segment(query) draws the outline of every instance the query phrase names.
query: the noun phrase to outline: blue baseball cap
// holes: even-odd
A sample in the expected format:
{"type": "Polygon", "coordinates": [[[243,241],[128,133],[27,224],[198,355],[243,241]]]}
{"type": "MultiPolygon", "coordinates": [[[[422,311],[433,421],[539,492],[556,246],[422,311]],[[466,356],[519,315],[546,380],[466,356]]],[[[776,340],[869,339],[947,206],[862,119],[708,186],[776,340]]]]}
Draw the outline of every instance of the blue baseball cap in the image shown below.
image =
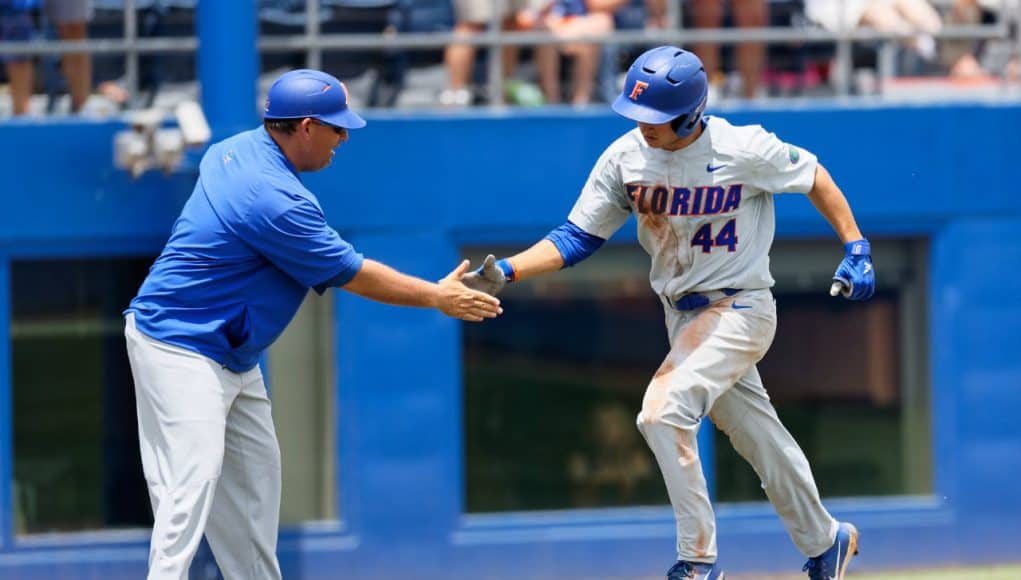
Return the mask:
{"type": "Polygon", "coordinates": [[[345,85],[335,77],[320,71],[308,69],[300,69],[285,73],[278,78],[269,89],[266,101],[264,116],[265,120],[313,118],[329,125],[350,129],[357,129],[366,126],[366,121],[348,108],[348,95],[345,85]]]}
{"type": "Polygon", "coordinates": [[[708,92],[708,80],[703,64],[695,54],[673,46],[661,46],[649,50],[639,56],[628,70],[622,92],[612,104],[612,109],[620,115],[638,122],[652,124],[662,124],[684,117],[676,130],[681,137],[691,134],[704,113],[708,92]]]}

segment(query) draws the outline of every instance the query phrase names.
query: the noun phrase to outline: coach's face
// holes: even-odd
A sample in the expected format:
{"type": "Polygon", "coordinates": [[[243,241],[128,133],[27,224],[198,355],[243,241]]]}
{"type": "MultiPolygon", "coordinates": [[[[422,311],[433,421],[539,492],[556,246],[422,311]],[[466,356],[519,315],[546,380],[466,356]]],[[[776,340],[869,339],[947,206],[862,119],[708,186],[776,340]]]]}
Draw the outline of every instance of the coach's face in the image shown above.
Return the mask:
{"type": "Polygon", "coordinates": [[[301,171],[318,171],[330,165],[335,154],[334,150],[342,143],[348,140],[349,136],[346,129],[325,124],[313,118],[306,118],[302,120],[298,134],[301,146],[301,166],[297,167],[301,171]]]}

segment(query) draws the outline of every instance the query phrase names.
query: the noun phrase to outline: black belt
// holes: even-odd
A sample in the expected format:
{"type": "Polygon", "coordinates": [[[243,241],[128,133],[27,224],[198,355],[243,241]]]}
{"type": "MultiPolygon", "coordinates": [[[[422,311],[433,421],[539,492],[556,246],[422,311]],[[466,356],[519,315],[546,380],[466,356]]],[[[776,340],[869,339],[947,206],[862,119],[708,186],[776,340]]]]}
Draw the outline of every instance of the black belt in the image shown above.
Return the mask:
{"type": "Polygon", "coordinates": [[[728,288],[724,289],[686,294],[675,300],[671,301],[671,305],[675,310],[684,311],[692,310],[704,307],[723,298],[737,294],[742,289],[728,288]]]}

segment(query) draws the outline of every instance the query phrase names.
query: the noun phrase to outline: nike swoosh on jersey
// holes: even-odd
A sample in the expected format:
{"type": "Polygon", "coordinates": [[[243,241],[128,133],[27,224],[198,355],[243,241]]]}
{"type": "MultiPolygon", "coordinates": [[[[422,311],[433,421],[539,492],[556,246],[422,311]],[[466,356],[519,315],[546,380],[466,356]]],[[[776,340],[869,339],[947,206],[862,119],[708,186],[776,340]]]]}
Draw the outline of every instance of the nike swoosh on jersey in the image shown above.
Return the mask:
{"type": "Polygon", "coordinates": [[[752,308],[752,306],[750,305],[741,305],[735,302],[731,305],[734,310],[747,309],[752,308]]]}
{"type": "Polygon", "coordinates": [[[725,164],[714,166],[710,163],[706,165],[706,171],[710,173],[714,172],[726,166],[725,164]]]}

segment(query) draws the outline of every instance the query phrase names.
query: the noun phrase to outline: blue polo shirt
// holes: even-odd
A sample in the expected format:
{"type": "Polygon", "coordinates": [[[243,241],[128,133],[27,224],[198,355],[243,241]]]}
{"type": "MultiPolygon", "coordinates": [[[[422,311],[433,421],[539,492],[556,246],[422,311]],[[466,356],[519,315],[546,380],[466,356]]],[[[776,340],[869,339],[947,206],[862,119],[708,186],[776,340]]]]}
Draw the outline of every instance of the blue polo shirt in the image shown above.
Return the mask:
{"type": "Polygon", "coordinates": [[[343,286],[361,269],[363,258],[329,226],[315,196],[302,185],[296,170],[263,127],[235,135],[210,147],[201,160],[198,182],[172,229],[172,235],[125,313],[134,312],[137,329],[152,338],[197,352],[238,373],[252,369],[265,349],[275,341],[293,317],[311,287],[321,294],[330,286],[343,286]]]}

